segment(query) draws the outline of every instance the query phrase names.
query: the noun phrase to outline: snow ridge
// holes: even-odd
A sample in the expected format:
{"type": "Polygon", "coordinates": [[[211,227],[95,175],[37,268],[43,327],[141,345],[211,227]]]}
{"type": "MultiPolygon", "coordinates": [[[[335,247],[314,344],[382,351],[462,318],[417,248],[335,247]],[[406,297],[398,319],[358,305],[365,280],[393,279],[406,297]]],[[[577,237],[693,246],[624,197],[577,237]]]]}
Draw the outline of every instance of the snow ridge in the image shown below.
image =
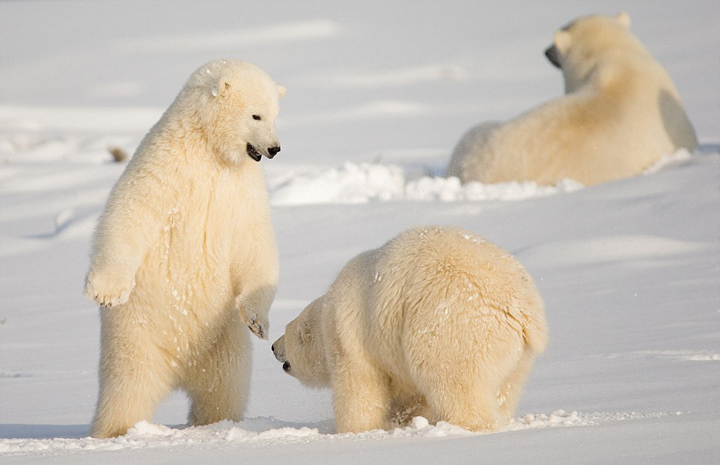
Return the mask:
{"type": "Polygon", "coordinates": [[[359,164],[347,162],[340,167],[314,170],[297,174],[280,182],[270,182],[270,196],[272,205],[283,206],[317,204],[355,204],[373,201],[407,200],[420,201],[438,201],[451,202],[456,201],[519,200],[575,191],[584,186],[571,180],[563,180],[554,186],[541,186],[533,182],[513,182],[494,184],[484,184],[477,182],[462,184],[457,177],[439,177],[423,176],[417,179],[408,179],[401,166],[365,163],[359,164]]]}
{"type": "MultiPolygon", "coordinates": [[[[434,425],[422,417],[415,417],[409,426],[390,430],[376,430],[359,433],[333,434],[331,420],[305,425],[281,421],[271,417],[257,417],[236,423],[225,421],[206,426],[173,428],[144,421],[138,422],[125,436],[109,439],[96,439],[88,437],[74,438],[30,439],[26,438],[12,439],[0,439],[0,456],[51,455],[77,452],[151,449],[156,448],[183,448],[214,447],[240,443],[261,446],[331,441],[381,440],[400,437],[439,437],[480,435],[443,421],[434,425]]],[[[613,413],[605,412],[581,413],[576,411],[568,412],[560,409],[547,414],[529,414],[523,417],[512,419],[502,432],[511,432],[531,429],[561,427],[590,426],[606,422],[657,418],[683,414],[622,412],[613,413]]]]}

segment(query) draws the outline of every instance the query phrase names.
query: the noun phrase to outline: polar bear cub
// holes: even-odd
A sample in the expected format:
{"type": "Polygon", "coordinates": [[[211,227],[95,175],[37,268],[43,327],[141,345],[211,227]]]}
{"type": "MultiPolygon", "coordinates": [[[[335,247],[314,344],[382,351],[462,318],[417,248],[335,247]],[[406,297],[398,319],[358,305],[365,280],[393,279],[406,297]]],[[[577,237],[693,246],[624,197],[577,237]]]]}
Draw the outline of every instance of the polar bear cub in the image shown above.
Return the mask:
{"type": "Polygon", "coordinates": [[[90,268],[86,281],[86,295],[105,308],[101,313],[101,349],[99,398],[92,428],[93,437],[119,436],[141,419],[150,419],[158,403],[176,387],[187,391],[192,403],[189,419],[191,426],[243,418],[248,396],[251,365],[249,330],[263,338],[268,332],[268,313],[278,282],[278,258],[263,172],[258,162],[261,156],[271,158],[280,150],[275,129],[279,98],[286,92],[258,67],[240,60],[216,60],[203,65],[193,74],[158,123],[150,130],[112,191],[96,230],[90,268]]]}
{"type": "Polygon", "coordinates": [[[461,229],[441,227],[426,227],[407,230],[380,248],[361,253],[345,266],[327,293],[308,305],[273,345],[273,351],[286,372],[310,387],[332,387],[337,432],[357,432],[388,427],[394,423],[402,423],[419,414],[435,421],[442,420],[476,431],[495,431],[511,418],[535,355],[545,350],[547,334],[543,302],[529,274],[515,258],[497,246],[461,229]]]}
{"type": "Polygon", "coordinates": [[[448,176],[458,176],[462,182],[477,181],[485,183],[516,181],[534,181],[540,184],[554,184],[566,177],[587,185],[609,181],[639,174],[661,158],[682,148],[692,151],[697,147],[695,132],[681,104],[677,89],[668,74],[629,30],[630,18],[625,12],[614,17],[591,16],[578,19],[556,32],[553,45],[546,50],[547,58],[563,72],[566,95],[503,123],[484,123],[467,132],[455,148],[448,167],[448,176]]]}

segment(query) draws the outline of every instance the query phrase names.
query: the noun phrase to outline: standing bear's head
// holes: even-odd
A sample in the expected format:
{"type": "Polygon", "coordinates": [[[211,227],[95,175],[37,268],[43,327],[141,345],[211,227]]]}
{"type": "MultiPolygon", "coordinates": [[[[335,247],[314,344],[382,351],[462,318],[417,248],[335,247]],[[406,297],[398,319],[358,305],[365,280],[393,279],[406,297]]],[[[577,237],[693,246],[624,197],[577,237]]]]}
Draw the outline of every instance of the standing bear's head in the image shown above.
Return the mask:
{"type": "Polygon", "coordinates": [[[330,386],[330,376],[326,351],[322,331],[322,316],[323,296],[307,306],[298,317],[286,326],[285,334],[272,344],[272,349],[278,361],[282,362],[284,371],[296,378],[306,386],[318,388],[330,386]]]}
{"type": "Polygon", "coordinates": [[[233,164],[240,163],[249,157],[259,163],[262,155],[272,159],[281,149],[276,133],[275,122],[279,109],[279,99],[285,95],[285,88],[276,84],[268,74],[258,67],[248,62],[234,59],[220,59],[209,62],[197,69],[189,79],[173,105],[181,113],[183,121],[196,121],[204,135],[215,151],[227,161],[233,164]]]}
{"type": "Polygon", "coordinates": [[[607,65],[615,62],[618,57],[622,58],[627,53],[633,53],[632,58],[638,60],[637,52],[650,55],[640,42],[630,31],[630,18],[627,13],[623,12],[615,16],[605,16],[597,15],[582,17],[556,31],[552,45],[545,50],[545,55],[551,63],[562,70],[565,82],[566,93],[572,92],[586,84],[592,75],[598,76],[598,72],[606,72],[602,79],[615,70],[607,65]]]}

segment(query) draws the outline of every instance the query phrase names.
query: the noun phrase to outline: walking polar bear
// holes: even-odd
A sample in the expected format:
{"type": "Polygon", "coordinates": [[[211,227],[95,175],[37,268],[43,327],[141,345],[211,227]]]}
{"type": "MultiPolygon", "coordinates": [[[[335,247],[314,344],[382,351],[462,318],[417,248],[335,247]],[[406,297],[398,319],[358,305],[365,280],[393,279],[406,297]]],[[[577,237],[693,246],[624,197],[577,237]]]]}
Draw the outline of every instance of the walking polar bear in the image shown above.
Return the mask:
{"type": "Polygon", "coordinates": [[[545,350],[547,333],[543,302],[530,276],[518,261],[504,250],[464,230],[454,228],[428,227],[408,230],[381,247],[358,255],[345,266],[326,294],[314,301],[293,321],[287,325],[285,333],[271,347],[284,370],[309,387],[332,387],[337,432],[356,432],[389,427],[393,422],[404,423],[415,415],[422,415],[434,421],[443,420],[475,431],[495,431],[511,418],[535,355],[545,350]]]}
{"type": "Polygon", "coordinates": [[[139,420],[150,419],[158,403],[175,388],[185,389],[193,404],[188,418],[191,425],[207,424],[226,419],[241,421],[247,404],[251,365],[251,344],[247,327],[260,338],[268,332],[268,313],[278,282],[278,258],[263,172],[258,163],[262,154],[270,159],[280,150],[275,129],[279,98],[286,92],[263,71],[250,63],[236,60],[217,60],[200,67],[190,78],[168,110],[146,136],[111,193],[96,230],[90,268],[86,281],[86,294],[106,309],[101,312],[101,358],[99,371],[100,391],[91,435],[102,438],[122,435],[139,420]]]}
{"type": "Polygon", "coordinates": [[[682,148],[692,151],[698,146],[694,130],[684,111],[677,91],[670,77],[629,29],[631,19],[623,12],[615,17],[591,16],[578,19],[555,33],[554,44],[545,51],[548,59],[563,72],[566,95],[543,105],[504,123],[497,122],[481,124],[466,133],[455,148],[448,167],[448,176],[458,176],[462,182],[477,181],[485,183],[516,181],[534,181],[540,184],[554,184],[566,177],[587,185],[600,183],[639,174],[663,156],[682,148]]]}

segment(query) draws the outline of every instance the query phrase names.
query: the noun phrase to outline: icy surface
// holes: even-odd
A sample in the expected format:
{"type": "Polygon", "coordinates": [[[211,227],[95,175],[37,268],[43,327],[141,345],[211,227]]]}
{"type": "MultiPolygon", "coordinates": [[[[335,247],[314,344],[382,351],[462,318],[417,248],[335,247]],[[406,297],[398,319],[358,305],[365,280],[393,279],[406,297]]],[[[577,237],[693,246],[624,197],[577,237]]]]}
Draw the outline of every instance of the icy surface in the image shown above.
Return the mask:
{"type": "Polygon", "coordinates": [[[556,29],[578,15],[597,11],[597,2],[552,0],[544,3],[434,1],[426,2],[240,2],[184,3],[182,9],[173,2],[66,2],[0,2],[0,463],[120,464],[125,463],[345,463],[720,464],[720,170],[720,89],[717,84],[720,5],[716,1],[632,3],[613,0],[602,5],[604,14],[629,9],[635,31],[673,76],[703,144],[696,153],[674,153],[635,178],[586,188],[567,179],[554,187],[520,183],[463,186],[442,174],[454,144],[468,128],[482,121],[507,118],[562,93],[561,75],[541,55],[556,29]],[[138,423],[126,436],[103,441],[87,437],[96,398],[99,336],[98,309],[81,295],[92,231],[110,190],[125,166],[111,162],[110,146],[131,153],[173,98],[190,72],[203,62],[222,56],[237,56],[257,63],[288,89],[277,125],[283,150],[274,160],[264,160],[281,257],[281,283],[271,314],[270,341],[275,339],[306,304],[322,293],[349,257],[380,245],[405,228],[430,223],[463,227],[513,252],[530,271],[546,301],[550,332],[548,352],[538,359],[513,420],[503,431],[493,434],[470,433],[452,425],[416,418],[406,429],[335,435],[329,392],[306,389],[282,371],[266,341],[255,340],[252,388],[246,421],[184,428],[188,405],[183,394],[173,394],[150,420],[138,423]]]}

